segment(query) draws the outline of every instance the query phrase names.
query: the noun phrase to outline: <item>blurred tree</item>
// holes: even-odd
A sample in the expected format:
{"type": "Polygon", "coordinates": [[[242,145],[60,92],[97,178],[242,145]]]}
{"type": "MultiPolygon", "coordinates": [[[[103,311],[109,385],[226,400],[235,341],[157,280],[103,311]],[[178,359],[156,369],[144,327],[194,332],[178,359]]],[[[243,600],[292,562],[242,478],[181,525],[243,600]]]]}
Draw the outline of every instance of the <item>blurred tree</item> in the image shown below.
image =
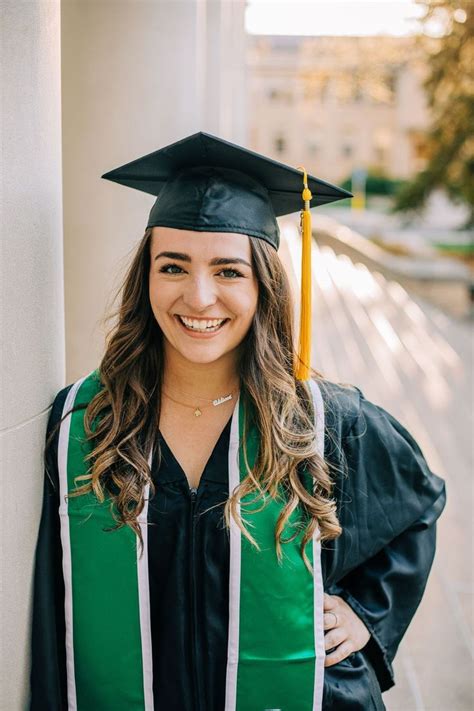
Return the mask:
{"type": "Polygon", "coordinates": [[[454,202],[465,202],[471,210],[466,227],[474,226],[474,136],[473,132],[474,118],[474,6],[472,0],[416,0],[426,8],[423,18],[423,34],[418,38],[428,56],[429,72],[424,84],[432,118],[432,122],[426,136],[427,163],[423,170],[412,180],[405,184],[398,194],[394,204],[394,211],[411,210],[423,207],[428,196],[435,188],[443,187],[454,202]]]}

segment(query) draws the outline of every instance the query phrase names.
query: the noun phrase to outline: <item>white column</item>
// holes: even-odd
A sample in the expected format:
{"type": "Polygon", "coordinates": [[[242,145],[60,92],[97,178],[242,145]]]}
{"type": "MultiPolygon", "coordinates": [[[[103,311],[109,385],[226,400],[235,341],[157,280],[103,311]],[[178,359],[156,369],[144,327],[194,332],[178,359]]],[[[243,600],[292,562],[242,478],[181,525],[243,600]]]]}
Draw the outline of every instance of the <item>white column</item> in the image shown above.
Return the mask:
{"type": "Polygon", "coordinates": [[[237,142],[243,141],[244,85],[239,73],[244,67],[244,2],[229,3],[225,0],[193,0],[138,2],[127,0],[62,0],[62,57],[66,329],[67,377],[68,383],[97,367],[104,348],[104,327],[101,323],[108,299],[119,284],[130,254],[143,234],[153,197],[100,179],[102,173],[199,130],[207,131],[237,142]]]}
{"type": "Polygon", "coordinates": [[[63,255],[62,248],[60,64],[60,2],[39,0],[3,0],[0,19],[1,35],[0,82],[2,87],[1,128],[1,253],[0,276],[1,389],[0,398],[1,541],[2,579],[0,708],[15,711],[27,708],[30,661],[29,649],[33,559],[40,516],[43,488],[42,454],[49,404],[64,382],[63,255]]]}
{"type": "Polygon", "coordinates": [[[203,117],[208,131],[238,143],[246,144],[247,136],[246,85],[247,81],[245,19],[245,2],[241,0],[208,0],[200,5],[205,8],[206,24],[206,32],[202,37],[205,47],[206,56],[205,93],[206,99],[203,111],[203,117]]]}

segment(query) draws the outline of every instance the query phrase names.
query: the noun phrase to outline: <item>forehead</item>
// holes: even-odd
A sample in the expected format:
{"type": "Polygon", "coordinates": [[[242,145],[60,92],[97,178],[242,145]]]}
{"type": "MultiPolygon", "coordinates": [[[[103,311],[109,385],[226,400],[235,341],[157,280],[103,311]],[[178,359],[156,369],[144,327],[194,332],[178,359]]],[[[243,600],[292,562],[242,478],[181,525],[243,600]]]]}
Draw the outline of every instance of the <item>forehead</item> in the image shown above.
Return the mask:
{"type": "Polygon", "coordinates": [[[243,257],[249,259],[251,255],[249,236],[238,233],[212,232],[203,232],[158,226],[152,228],[151,249],[153,255],[161,251],[171,251],[187,253],[195,258],[213,256],[243,257]]]}

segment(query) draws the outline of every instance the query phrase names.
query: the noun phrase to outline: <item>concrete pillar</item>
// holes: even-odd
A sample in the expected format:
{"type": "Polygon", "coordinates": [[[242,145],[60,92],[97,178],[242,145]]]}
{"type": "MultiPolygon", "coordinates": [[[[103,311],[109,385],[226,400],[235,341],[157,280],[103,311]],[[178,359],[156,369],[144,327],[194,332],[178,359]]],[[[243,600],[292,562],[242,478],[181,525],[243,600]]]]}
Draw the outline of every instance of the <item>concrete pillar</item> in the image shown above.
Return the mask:
{"type": "Polygon", "coordinates": [[[153,197],[100,179],[102,173],[196,131],[204,130],[238,142],[244,141],[244,81],[238,73],[244,68],[244,2],[229,3],[224,0],[133,2],[129,0],[62,0],[62,55],[64,206],[67,381],[71,382],[96,367],[103,352],[105,328],[102,319],[111,295],[120,283],[129,255],[143,234],[153,197]]]}
{"type": "Polygon", "coordinates": [[[203,109],[203,119],[208,131],[242,144],[247,145],[247,119],[246,92],[247,78],[245,20],[245,2],[239,0],[231,2],[224,0],[208,0],[198,4],[205,14],[206,25],[201,35],[201,39],[205,47],[205,59],[204,90],[200,95],[205,98],[203,109]]]}
{"type": "Polygon", "coordinates": [[[2,87],[1,136],[2,197],[0,282],[1,384],[0,403],[1,537],[2,580],[0,708],[17,711],[27,708],[30,661],[29,648],[33,561],[43,493],[43,471],[42,456],[49,405],[64,381],[63,253],[62,248],[60,66],[60,2],[37,0],[3,0],[1,5],[0,32],[0,82],[2,87]]]}

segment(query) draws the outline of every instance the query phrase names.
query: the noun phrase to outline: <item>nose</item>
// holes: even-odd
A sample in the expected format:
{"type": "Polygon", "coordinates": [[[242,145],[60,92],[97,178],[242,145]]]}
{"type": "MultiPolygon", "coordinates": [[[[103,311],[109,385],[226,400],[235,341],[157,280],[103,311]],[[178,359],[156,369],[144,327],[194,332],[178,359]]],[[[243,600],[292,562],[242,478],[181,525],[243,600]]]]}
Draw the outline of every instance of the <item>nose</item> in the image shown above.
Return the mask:
{"type": "Polygon", "coordinates": [[[183,295],[183,301],[193,314],[205,310],[216,303],[217,299],[216,286],[215,281],[212,276],[202,275],[196,275],[192,278],[186,281],[186,286],[183,295]]]}

